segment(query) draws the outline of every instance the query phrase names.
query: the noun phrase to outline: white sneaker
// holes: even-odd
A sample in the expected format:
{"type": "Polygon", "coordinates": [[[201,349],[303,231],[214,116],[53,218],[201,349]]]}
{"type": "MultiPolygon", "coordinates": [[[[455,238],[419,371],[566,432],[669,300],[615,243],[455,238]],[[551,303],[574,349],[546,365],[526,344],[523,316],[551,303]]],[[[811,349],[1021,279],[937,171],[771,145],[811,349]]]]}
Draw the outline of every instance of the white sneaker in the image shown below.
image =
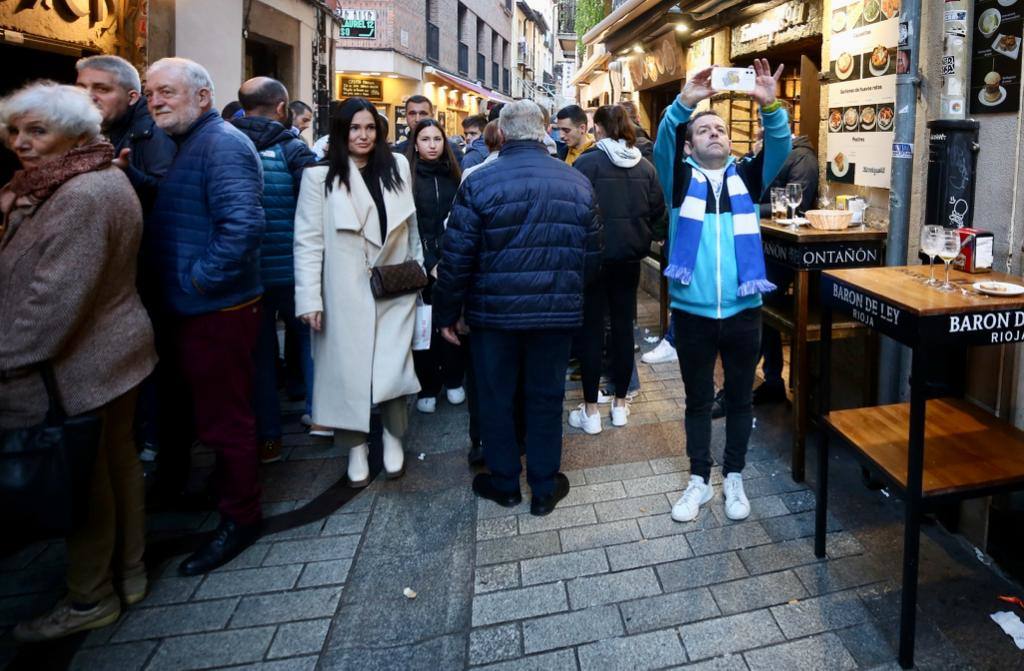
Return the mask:
{"type": "Polygon", "coordinates": [[[641,362],[649,364],[655,364],[673,362],[678,360],[678,355],[676,349],[664,337],[659,344],[652,350],[642,355],[641,362]]]}
{"type": "Polygon", "coordinates": [[[687,522],[695,520],[699,514],[700,506],[706,503],[712,498],[713,492],[712,488],[701,476],[691,475],[689,484],[681,497],[674,505],[671,512],[672,519],[678,522],[687,522]]]}
{"type": "Polygon", "coordinates": [[[369,484],[368,446],[366,443],[350,448],[348,459],[347,474],[350,486],[357,488],[364,487],[369,484]]]}
{"type": "Polygon", "coordinates": [[[628,404],[620,407],[613,404],[611,408],[611,421],[613,426],[618,427],[626,426],[630,412],[628,404]]]}
{"type": "Polygon", "coordinates": [[[385,428],[383,431],[382,441],[383,445],[383,463],[388,479],[395,479],[401,477],[404,473],[404,451],[400,439],[396,438],[385,428]]]}
{"type": "Polygon", "coordinates": [[[450,405],[459,405],[465,402],[466,398],[466,394],[464,388],[460,386],[456,388],[446,390],[446,397],[450,405]]]}
{"type": "MultiPolygon", "coordinates": [[[[612,402],[615,397],[614,394],[606,395],[603,390],[599,390],[597,404],[608,404],[612,402]]],[[[638,393],[637,389],[632,391],[628,391],[625,397],[626,401],[633,401],[638,393]]]]}
{"type": "Polygon", "coordinates": [[[725,508],[726,516],[731,520],[737,521],[746,519],[750,514],[751,511],[749,502],[745,494],[743,485],[742,474],[738,472],[734,472],[725,477],[723,484],[723,490],[725,498],[725,508]]]}
{"type": "Polygon", "coordinates": [[[587,415],[585,403],[581,403],[577,409],[571,411],[568,418],[568,422],[571,427],[579,428],[588,434],[593,435],[601,433],[602,429],[601,417],[599,412],[592,415],[587,415]]]}
{"type": "Polygon", "coordinates": [[[429,414],[436,412],[436,398],[432,397],[417,398],[416,408],[419,412],[429,414]]]}

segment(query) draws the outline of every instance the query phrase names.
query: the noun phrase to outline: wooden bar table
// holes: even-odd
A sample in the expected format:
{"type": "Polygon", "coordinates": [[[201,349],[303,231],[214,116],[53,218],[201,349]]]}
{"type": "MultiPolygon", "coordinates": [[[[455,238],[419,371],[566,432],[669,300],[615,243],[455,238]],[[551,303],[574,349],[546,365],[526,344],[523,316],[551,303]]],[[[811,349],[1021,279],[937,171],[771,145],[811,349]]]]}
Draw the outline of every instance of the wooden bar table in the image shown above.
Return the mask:
{"type": "MultiPolygon", "coordinates": [[[[764,322],[780,332],[791,335],[791,354],[790,365],[795,383],[793,398],[793,444],[791,458],[791,474],[795,482],[804,481],[805,444],[809,421],[810,366],[808,360],[808,343],[818,341],[820,337],[820,322],[818,316],[809,310],[809,296],[812,274],[825,269],[879,266],[884,259],[883,248],[886,237],[886,231],[859,226],[837,231],[820,230],[807,225],[796,227],[761,219],[761,236],[766,262],[788,267],[794,273],[792,309],[784,309],[765,303],[762,313],[764,322]]],[[[853,337],[864,332],[863,326],[854,321],[834,324],[834,338],[853,337]]]]}
{"type": "Polygon", "coordinates": [[[905,501],[904,546],[900,627],[899,662],[904,669],[913,666],[921,514],[930,506],[1024,487],[1024,433],[965,400],[954,398],[926,399],[929,357],[935,345],[970,347],[1024,341],[1024,296],[988,297],[971,288],[974,282],[998,281],[1022,284],[1020,278],[994,273],[974,275],[951,270],[950,278],[958,287],[948,294],[922,284],[929,270],[924,266],[829,270],[822,274],[821,357],[820,382],[821,412],[815,533],[815,554],[824,558],[828,491],[829,438],[836,437],[851,448],[863,462],[876,468],[891,487],[905,501]],[[910,403],[830,411],[830,352],[833,311],[853,318],[911,348],[910,403]]]}

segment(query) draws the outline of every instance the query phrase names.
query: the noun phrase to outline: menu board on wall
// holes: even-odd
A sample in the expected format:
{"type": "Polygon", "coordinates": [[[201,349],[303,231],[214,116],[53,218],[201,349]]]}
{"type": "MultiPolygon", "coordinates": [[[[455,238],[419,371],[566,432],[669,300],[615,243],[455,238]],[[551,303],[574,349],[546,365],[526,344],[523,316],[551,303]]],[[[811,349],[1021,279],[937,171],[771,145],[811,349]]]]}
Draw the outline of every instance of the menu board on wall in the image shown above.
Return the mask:
{"type": "Polygon", "coordinates": [[[1021,80],[1021,55],[1024,0],[976,0],[975,5],[970,100],[971,114],[980,114],[1018,111],[1021,80]]]}
{"type": "Polygon", "coordinates": [[[830,181],[882,188],[890,188],[891,152],[894,134],[898,23],[900,0],[833,0],[831,15],[824,19],[831,36],[828,96],[829,105],[827,147],[827,177],[830,181]]]}
{"type": "Polygon", "coordinates": [[[341,98],[358,97],[362,97],[371,100],[383,100],[382,80],[366,79],[343,78],[341,84],[341,98]]]}

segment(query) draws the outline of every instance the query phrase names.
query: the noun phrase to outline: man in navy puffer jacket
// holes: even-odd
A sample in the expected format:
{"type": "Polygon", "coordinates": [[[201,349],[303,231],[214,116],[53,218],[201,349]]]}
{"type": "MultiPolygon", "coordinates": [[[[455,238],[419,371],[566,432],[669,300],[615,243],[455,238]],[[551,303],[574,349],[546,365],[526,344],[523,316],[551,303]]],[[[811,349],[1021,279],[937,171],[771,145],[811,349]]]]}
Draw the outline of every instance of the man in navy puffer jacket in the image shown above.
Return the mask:
{"type": "Polygon", "coordinates": [[[287,90],[281,82],[268,77],[257,77],[244,82],[237,93],[245,116],[230,122],[252,140],[259,154],[263,169],[263,204],[266,220],[260,251],[261,278],[264,288],[260,334],[257,345],[254,399],[261,463],[280,461],[282,434],[277,379],[277,319],[284,321],[287,336],[297,342],[306,394],[306,415],[311,413],[313,369],[309,328],[296,317],[294,303],[294,263],[293,254],[295,209],[303,168],[317,162],[316,157],[304,143],[286,128],[289,99],[287,90]]]}
{"type": "MultiPolygon", "coordinates": [[[[144,232],[144,268],[154,274],[165,309],[174,315],[172,345],[159,354],[181,370],[192,398],[194,421],[199,440],[217,453],[220,524],[213,538],[178,566],[184,576],[204,573],[230,560],[258,538],[261,519],[258,450],[252,401],[253,355],[258,334],[262,288],[259,273],[259,247],[265,224],[262,202],[262,167],[252,141],[221,118],[213,106],[213,85],[207,70],[197,63],[183,58],[165,58],[154,63],[147,72],[146,90],[150,112],[156,124],[175,140],[179,149],[157,192],[153,210],[144,232]]],[[[164,446],[161,453],[178,451],[187,473],[187,446],[164,446]]]]}
{"type": "Polygon", "coordinates": [[[546,516],[569,491],[569,482],[560,472],[564,383],[573,331],[582,325],[583,285],[599,271],[602,239],[596,197],[589,181],[582,174],[550,156],[544,144],[543,113],[533,101],[521,100],[505,106],[498,121],[504,141],[499,158],[478,168],[462,184],[450,214],[434,296],[433,315],[446,340],[458,343],[454,327],[463,315],[472,332],[472,356],[480,403],[481,437],[489,473],[474,478],[474,492],[509,508],[521,502],[519,483],[521,467],[513,414],[513,395],[521,369],[525,385],[527,477],[532,493],[531,514],[546,516]]]}

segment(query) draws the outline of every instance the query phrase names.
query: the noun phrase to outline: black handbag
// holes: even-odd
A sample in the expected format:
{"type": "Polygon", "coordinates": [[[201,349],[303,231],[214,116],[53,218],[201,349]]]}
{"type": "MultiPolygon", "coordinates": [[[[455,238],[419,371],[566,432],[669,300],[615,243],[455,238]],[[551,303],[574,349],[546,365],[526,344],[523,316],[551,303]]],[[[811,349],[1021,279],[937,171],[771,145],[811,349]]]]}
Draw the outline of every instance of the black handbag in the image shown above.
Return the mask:
{"type": "Polygon", "coordinates": [[[0,509],[12,523],[4,526],[9,540],[29,541],[67,535],[84,517],[103,422],[98,415],[89,413],[72,417],[67,416],[60,399],[52,366],[46,362],[39,367],[48,397],[48,411],[42,424],[22,429],[0,430],[0,509]]]}

